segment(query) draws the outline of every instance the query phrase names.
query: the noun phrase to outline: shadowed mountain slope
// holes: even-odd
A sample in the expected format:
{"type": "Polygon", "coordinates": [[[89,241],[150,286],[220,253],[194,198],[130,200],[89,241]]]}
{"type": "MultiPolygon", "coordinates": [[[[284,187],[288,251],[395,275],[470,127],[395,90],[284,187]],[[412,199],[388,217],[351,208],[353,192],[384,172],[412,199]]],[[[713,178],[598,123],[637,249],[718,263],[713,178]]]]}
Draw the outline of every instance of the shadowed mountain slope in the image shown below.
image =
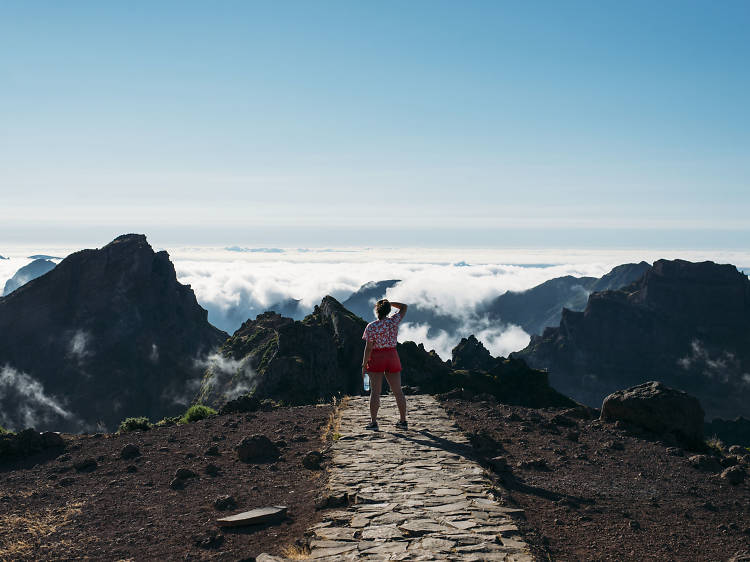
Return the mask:
{"type": "MultiPolygon", "coordinates": [[[[365,344],[361,337],[367,323],[330,296],[326,296],[310,315],[298,322],[269,311],[247,321],[223,344],[217,357],[212,358],[206,372],[196,401],[219,407],[242,393],[253,392],[256,398],[271,398],[293,404],[304,404],[344,394],[359,394],[362,388],[361,363],[365,344]]],[[[410,341],[397,344],[402,366],[402,384],[430,392],[443,392],[456,388],[464,388],[479,393],[489,393],[510,403],[550,406],[574,404],[548,386],[546,373],[528,368],[523,361],[489,357],[488,351],[472,336],[455,348],[453,362],[442,361],[436,353],[410,341]],[[482,355],[484,361],[478,362],[471,358],[476,354],[482,355]],[[473,343],[470,350],[465,341],[473,343]]]]}
{"type": "Polygon", "coordinates": [[[75,431],[101,423],[111,429],[126,416],[144,415],[157,419],[184,409],[185,384],[197,375],[193,360],[219,345],[228,335],[208,323],[206,311],[199,306],[192,290],[177,281],[174,268],[166,252],[154,252],[142,234],[122,235],[100,249],[74,252],[47,274],[31,281],[0,300],[0,357],[3,422],[12,426],[34,425],[39,429],[75,431]]]}
{"type": "Polygon", "coordinates": [[[542,336],[534,337],[527,348],[511,355],[525,359],[532,367],[549,369],[552,385],[560,391],[591,406],[598,406],[606,395],[616,390],[656,379],[699,398],[708,417],[731,417],[750,414],[750,280],[731,265],[660,260],[640,280],[620,290],[592,293],[584,312],[564,310],[559,327],[546,329],[542,336]]]}

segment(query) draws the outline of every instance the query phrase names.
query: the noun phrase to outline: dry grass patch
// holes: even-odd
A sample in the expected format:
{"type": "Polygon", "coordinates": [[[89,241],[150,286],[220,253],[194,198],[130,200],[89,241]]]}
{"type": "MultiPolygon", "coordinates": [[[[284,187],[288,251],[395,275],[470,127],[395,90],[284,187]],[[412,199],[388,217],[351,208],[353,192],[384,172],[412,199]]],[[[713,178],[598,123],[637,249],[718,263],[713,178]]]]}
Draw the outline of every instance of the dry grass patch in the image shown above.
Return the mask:
{"type": "Polygon", "coordinates": [[[74,502],[58,508],[47,508],[41,512],[22,514],[9,514],[0,516],[0,550],[3,556],[2,560],[16,560],[27,558],[33,553],[40,550],[54,551],[61,548],[67,550],[71,546],[69,541],[63,541],[53,542],[48,539],[63,527],[71,523],[76,516],[80,515],[83,502],[74,502]]]}
{"type": "Polygon", "coordinates": [[[321,440],[324,442],[329,442],[332,440],[336,440],[340,433],[339,433],[342,415],[348,405],[349,397],[347,396],[343,398],[337,405],[334,400],[333,409],[328,418],[327,423],[321,428],[321,440]]]}
{"type": "Polygon", "coordinates": [[[290,546],[286,546],[281,549],[282,556],[287,559],[296,560],[302,560],[309,559],[310,555],[310,548],[307,546],[299,546],[294,545],[290,546]]]}

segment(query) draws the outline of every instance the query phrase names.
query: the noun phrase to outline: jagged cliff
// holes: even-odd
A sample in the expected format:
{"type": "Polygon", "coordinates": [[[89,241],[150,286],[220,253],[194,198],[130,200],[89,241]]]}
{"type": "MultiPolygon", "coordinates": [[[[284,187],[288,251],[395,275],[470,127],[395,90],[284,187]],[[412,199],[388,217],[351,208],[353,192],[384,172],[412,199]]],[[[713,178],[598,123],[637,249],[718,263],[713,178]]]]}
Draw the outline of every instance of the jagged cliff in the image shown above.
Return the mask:
{"type": "Polygon", "coordinates": [[[258,397],[268,397],[294,404],[311,403],[337,394],[358,392],[361,384],[360,369],[363,347],[361,338],[366,322],[347,310],[334,297],[326,296],[310,315],[299,322],[272,312],[267,312],[245,322],[221,347],[218,357],[208,366],[197,400],[208,404],[219,405],[243,392],[254,391],[258,397]]]}
{"type": "Polygon", "coordinates": [[[593,406],[598,406],[606,394],[650,380],[658,380],[698,397],[709,417],[732,417],[750,414],[750,281],[732,265],[719,265],[712,262],[694,263],[678,260],[658,260],[640,280],[620,290],[592,293],[583,312],[564,310],[559,327],[546,329],[542,336],[534,337],[527,348],[513,355],[524,359],[533,367],[549,369],[552,385],[564,393],[593,406]]]}
{"type": "MultiPolygon", "coordinates": [[[[364,343],[361,338],[366,322],[348,310],[332,297],[326,296],[310,315],[298,322],[269,311],[247,321],[223,344],[217,357],[212,358],[206,372],[196,401],[219,407],[241,394],[252,391],[257,398],[271,398],[293,404],[304,404],[343,394],[359,394],[362,388],[361,365],[364,343]]],[[[528,368],[523,361],[493,357],[472,335],[454,348],[453,361],[442,361],[436,353],[410,341],[397,344],[402,366],[402,384],[428,392],[443,392],[456,388],[464,388],[476,393],[489,393],[510,403],[545,406],[575,404],[549,387],[546,373],[528,368]]]]}
{"type": "Polygon", "coordinates": [[[495,298],[486,309],[491,320],[519,325],[529,334],[541,334],[546,327],[553,327],[559,324],[563,308],[580,311],[584,309],[591,293],[600,291],[618,289],[630,284],[643,276],[651,266],[645,262],[619,265],[600,278],[566,276],[552,279],[525,291],[515,292],[509,291],[495,298]]]}
{"type": "Polygon", "coordinates": [[[193,361],[224,341],[228,335],[208,324],[206,310],[198,306],[193,290],[177,281],[174,268],[166,252],[154,252],[143,235],[130,234],[119,237],[100,249],[74,252],[45,275],[30,281],[0,300],[0,367],[2,371],[2,419],[10,426],[34,425],[39,429],[75,431],[101,423],[111,429],[126,416],[144,415],[157,419],[185,408],[177,403],[186,393],[185,387],[190,378],[198,375],[193,361]]]}

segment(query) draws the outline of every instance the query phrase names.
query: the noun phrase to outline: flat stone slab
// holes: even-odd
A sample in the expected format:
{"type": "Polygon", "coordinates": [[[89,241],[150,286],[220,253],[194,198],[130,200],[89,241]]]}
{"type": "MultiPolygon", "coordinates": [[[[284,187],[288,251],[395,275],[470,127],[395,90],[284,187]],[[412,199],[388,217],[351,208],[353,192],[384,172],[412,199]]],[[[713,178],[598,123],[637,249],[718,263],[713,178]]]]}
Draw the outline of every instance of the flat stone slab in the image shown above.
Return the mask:
{"type": "Polygon", "coordinates": [[[286,517],[287,511],[287,506],[273,506],[269,507],[260,508],[217,519],[217,524],[222,527],[231,527],[253,525],[265,523],[281,521],[286,517]]]}
{"type": "Polygon", "coordinates": [[[498,502],[489,492],[493,484],[473,458],[471,445],[435,399],[426,395],[407,396],[409,430],[396,431],[394,425],[398,415],[393,396],[382,397],[379,418],[380,431],[374,432],[363,429],[369,421],[369,398],[350,397],[342,412],[339,432],[342,437],[333,443],[328,486],[321,494],[348,498],[348,505],[322,511],[323,521],[311,528],[311,560],[495,560],[531,562],[533,558],[512,517],[523,516],[523,511],[498,502]]]}

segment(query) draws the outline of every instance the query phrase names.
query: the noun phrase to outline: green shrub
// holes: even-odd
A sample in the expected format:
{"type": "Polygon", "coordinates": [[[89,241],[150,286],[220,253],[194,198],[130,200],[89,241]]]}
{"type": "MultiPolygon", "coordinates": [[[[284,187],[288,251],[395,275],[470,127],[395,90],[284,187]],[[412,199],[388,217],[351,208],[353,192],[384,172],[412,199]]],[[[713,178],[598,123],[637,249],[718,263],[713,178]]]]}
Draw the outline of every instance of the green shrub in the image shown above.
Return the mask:
{"type": "Polygon", "coordinates": [[[9,433],[13,433],[3,428],[5,427],[0,426],[0,435],[9,433]]]}
{"type": "Polygon", "coordinates": [[[199,404],[190,407],[180,419],[180,423],[185,424],[190,423],[207,418],[217,414],[215,409],[199,404]]]}
{"type": "Polygon", "coordinates": [[[179,416],[172,417],[167,417],[160,420],[154,426],[161,427],[166,427],[173,426],[180,423],[181,417],[179,416]]]}
{"type": "Polygon", "coordinates": [[[145,417],[130,417],[121,422],[118,428],[118,433],[123,433],[135,431],[146,431],[152,428],[153,424],[145,417]]]}

